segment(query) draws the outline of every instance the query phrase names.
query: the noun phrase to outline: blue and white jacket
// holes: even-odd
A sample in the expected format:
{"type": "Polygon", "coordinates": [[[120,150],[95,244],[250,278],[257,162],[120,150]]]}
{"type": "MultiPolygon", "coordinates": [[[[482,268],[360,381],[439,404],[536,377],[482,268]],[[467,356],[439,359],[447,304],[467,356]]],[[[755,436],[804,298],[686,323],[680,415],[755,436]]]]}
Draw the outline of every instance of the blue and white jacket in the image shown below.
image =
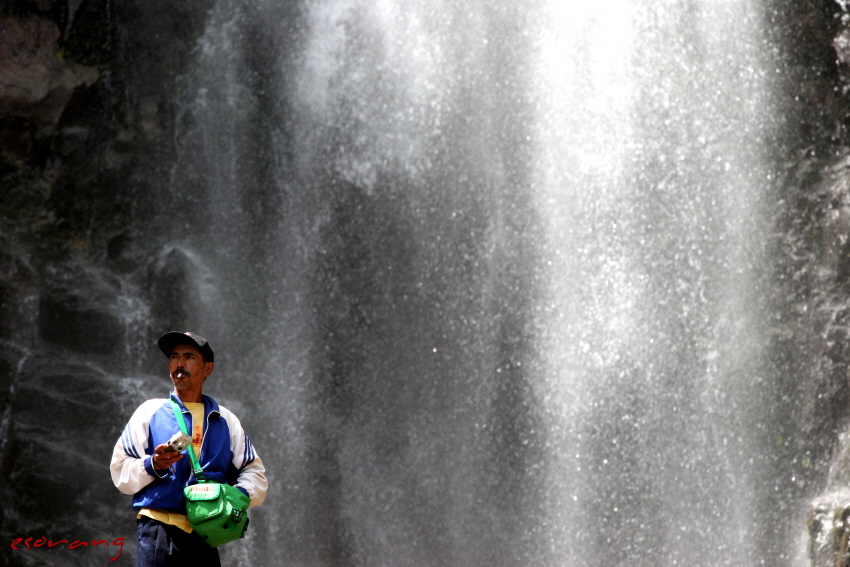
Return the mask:
{"type": "MultiPolygon", "coordinates": [[[[155,471],[150,461],[155,447],[168,441],[180,428],[168,399],[153,399],[145,402],[134,412],[114,448],[110,469],[113,482],[122,493],[133,495],[133,507],[138,510],[143,508],[160,509],[182,514],[186,513],[183,487],[196,482],[192,470],[191,459],[185,456],[166,471],[155,471]]],[[[268,485],[263,464],[236,416],[209,397],[203,395],[204,413],[203,437],[199,461],[206,479],[237,486],[250,497],[250,506],[259,505],[264,501],[268,485]]],[[[191,414],[172,391],[171,397],[181,408],[188,430],[193,431],[191,414]]]]}

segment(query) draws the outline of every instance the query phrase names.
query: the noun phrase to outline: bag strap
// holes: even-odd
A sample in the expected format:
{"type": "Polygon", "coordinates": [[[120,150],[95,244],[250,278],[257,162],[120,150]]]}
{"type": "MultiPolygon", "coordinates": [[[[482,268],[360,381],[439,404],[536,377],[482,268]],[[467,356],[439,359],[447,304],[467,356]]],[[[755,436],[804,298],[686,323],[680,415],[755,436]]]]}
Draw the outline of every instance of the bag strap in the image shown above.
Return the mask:
{"type": "MultiPolygon", "coordinates": [[[[193,473],[199,482],[204,482],[205,478],[202,467],[200,465],[193,446],[190,445],[187,451],[189,454],[193,467],[193,473]]],[[[191,436],[188,431],[182,411],[179,406],[171,396],[168,400],[171,404],[175,417],[180,428],[183,433],[191,438],[191,436]]]]}

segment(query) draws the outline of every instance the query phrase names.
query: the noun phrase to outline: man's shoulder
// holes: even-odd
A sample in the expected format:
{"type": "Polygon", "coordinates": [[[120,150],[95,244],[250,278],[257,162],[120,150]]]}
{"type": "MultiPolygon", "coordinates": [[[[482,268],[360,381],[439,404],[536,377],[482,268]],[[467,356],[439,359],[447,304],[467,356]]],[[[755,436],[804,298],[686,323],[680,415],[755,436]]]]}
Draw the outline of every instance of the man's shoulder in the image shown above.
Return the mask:
{"type": "Polygon", "coordinates": [[[152,398],[154,399],[149,399],[142,403],[139,407],[158,407],[168,402],[168,398],[152,398]]]}
{"type": "Polygon", "coordinates": [[[147,400],[136,408],[135,415],[139,416],[143,415],[150,416],[152,415],[165,404],[168,400],[164,398],[156,398],[147,400]]]}
{"type": "Polygon", "coordinates": [[[239,418],[232,411],[221,405],[214,399],[204,393],[203,397],[205,404],[210,412],[216,412],[226,423],[235,425],[241,429],[241,424],[239,418]]]}
{"type": "Polygon", "coordinates": [[[207,395],[203,395],[205,403],[211,412],[218,412],[220,416],[221,416],[228,420],[237,419],[235,414],[231,411],[225,407],[219,404],[216,400],[211,397],[207,395]]]}
{"type": "Polygon", "coordinates": [[[226,418],[231,417],[235,417],[235,414],[222,405],[217,405],[217,409],[221,416],[226,418]]]}
{"type": "Polygon", "coordinates": [[[239,418],[231,411],[225,407],[221,405],[217,405],[217,410],[220,416],[229,424],[236,425],[242,427],[239,418]]]}

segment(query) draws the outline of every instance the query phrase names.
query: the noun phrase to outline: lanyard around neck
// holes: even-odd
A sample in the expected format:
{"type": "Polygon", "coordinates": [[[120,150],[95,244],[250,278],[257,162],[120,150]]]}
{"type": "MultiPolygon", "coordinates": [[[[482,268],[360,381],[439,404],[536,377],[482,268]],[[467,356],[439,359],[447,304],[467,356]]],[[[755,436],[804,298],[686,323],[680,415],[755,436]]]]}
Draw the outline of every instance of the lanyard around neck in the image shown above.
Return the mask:
{"type": "MultiPolygon", "coordinates": [[[[190,445],[187,451],[192,462],[194,475],[200,483],[205,481],[205,477],[193,447],[190,445]]],[[[175,417],[180,428],[183,433],[190,437],[182,411],[179,406],[172,397],[169,398],[175,417]]]]}

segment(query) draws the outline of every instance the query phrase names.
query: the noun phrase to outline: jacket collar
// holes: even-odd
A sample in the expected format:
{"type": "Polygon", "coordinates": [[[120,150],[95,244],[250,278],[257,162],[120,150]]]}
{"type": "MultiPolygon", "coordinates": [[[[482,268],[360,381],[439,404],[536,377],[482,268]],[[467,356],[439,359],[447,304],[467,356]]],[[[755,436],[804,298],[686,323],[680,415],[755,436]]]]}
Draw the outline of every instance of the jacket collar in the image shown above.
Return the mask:
{"type": "MultiPolygon", "coordinates": [[[[220,413],[218,403],[212,398],[202,394],[202,401],[204,404],[204,411],[205,415],[211,414],[213,413],[218,414],[220,413]]],[[[178,404],[182,411],[189,411],[177,395],[175,391],[170,391],[170,399],[174,401],[178,404]]]]}

